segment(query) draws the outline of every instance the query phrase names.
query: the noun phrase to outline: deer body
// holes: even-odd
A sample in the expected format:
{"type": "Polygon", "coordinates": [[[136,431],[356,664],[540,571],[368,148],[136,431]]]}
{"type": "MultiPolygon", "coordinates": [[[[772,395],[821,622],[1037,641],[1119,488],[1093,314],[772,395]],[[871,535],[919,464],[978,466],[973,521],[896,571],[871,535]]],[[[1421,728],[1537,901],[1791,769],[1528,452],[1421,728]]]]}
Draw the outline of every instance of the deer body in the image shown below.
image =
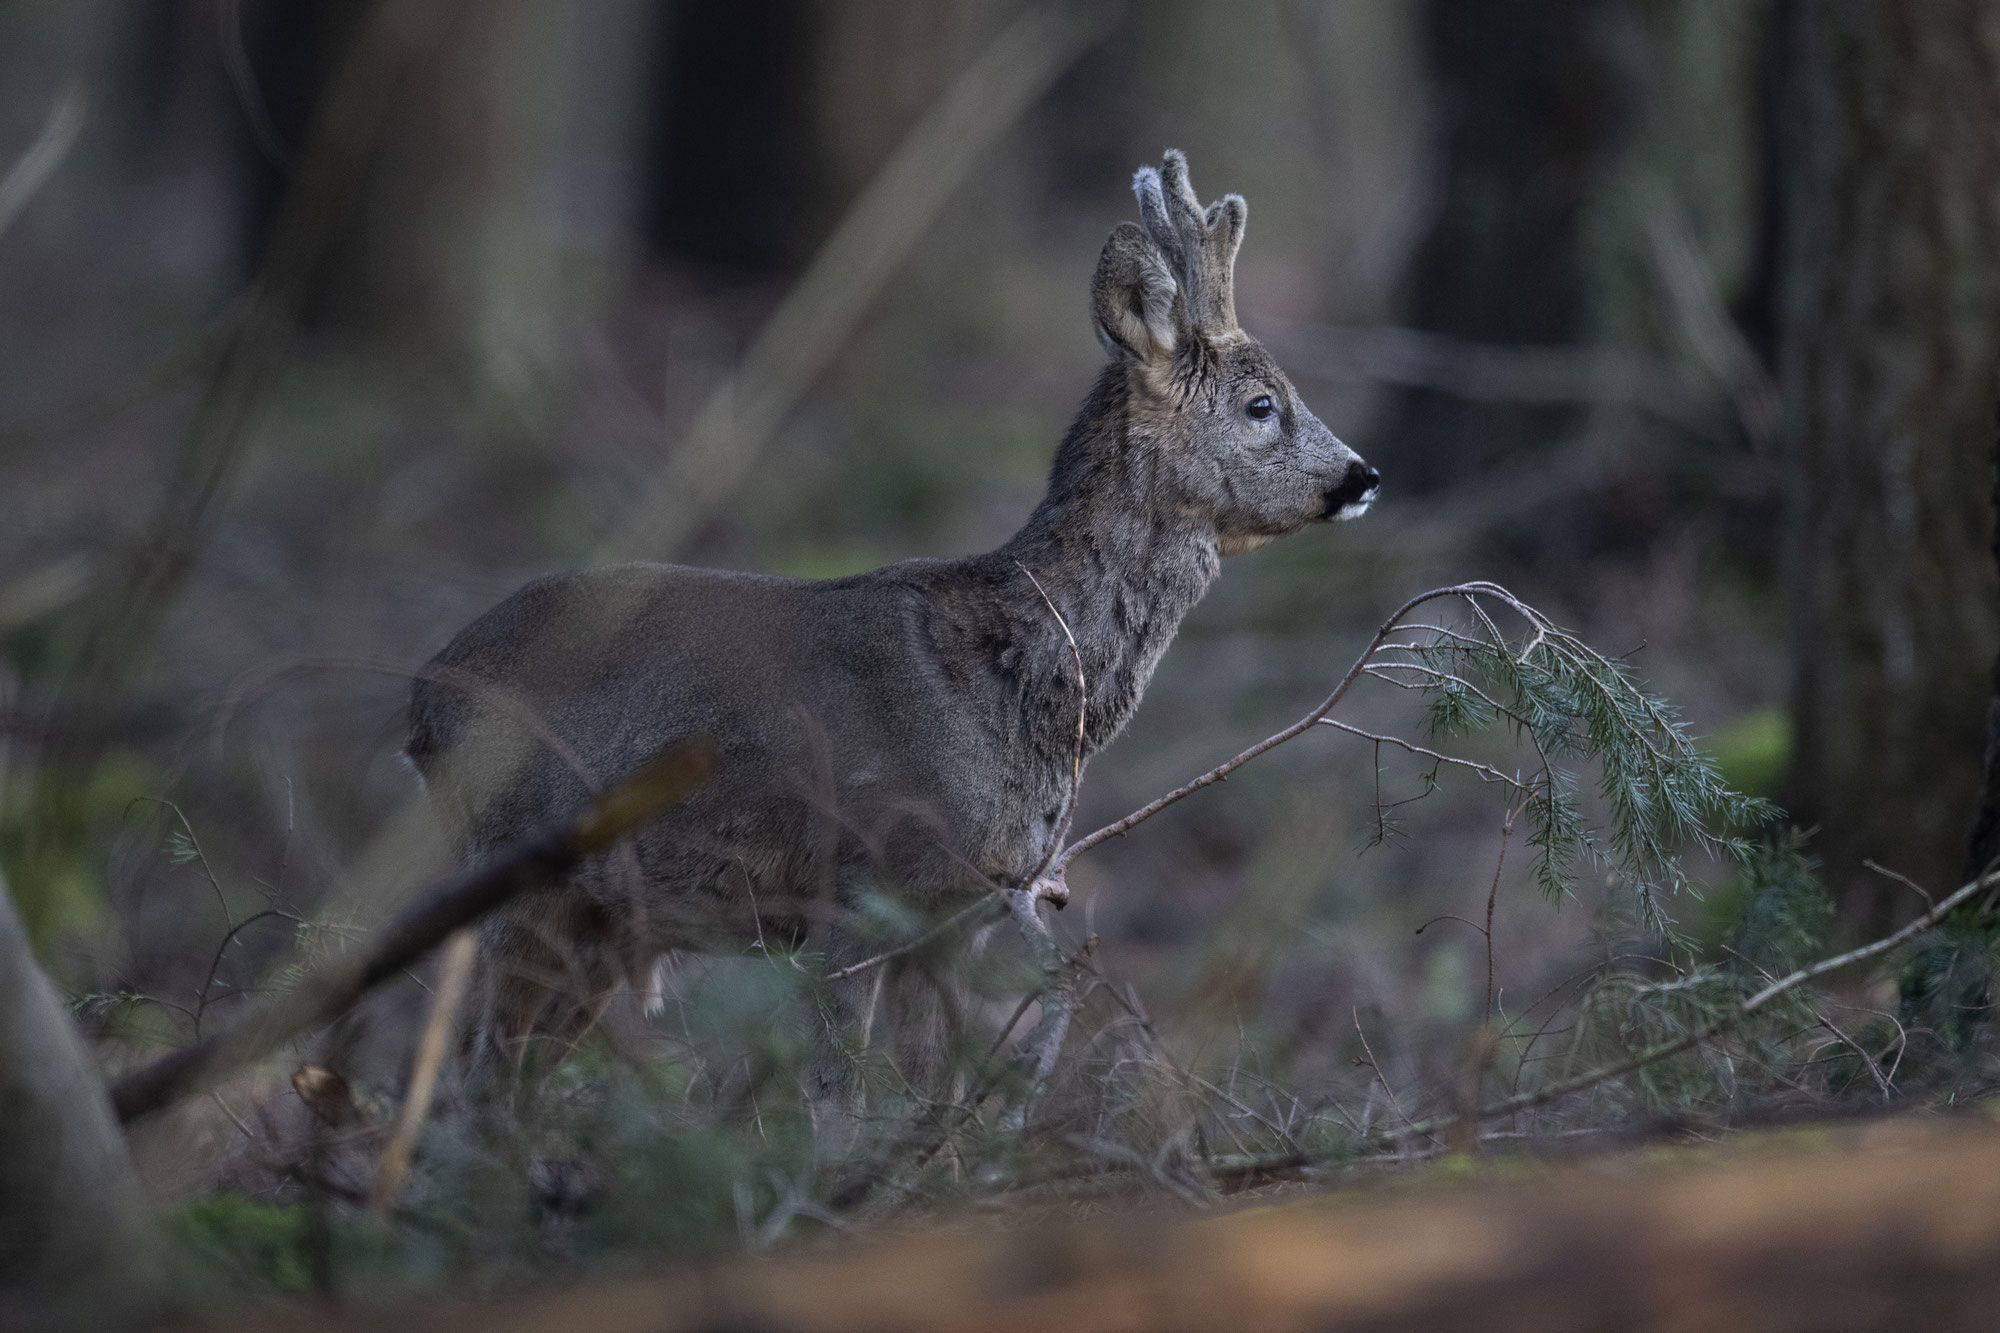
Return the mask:
{"type": "Polygon", "coordinates": [[[1377,476],[1311,416],[1264,350],[1236,327],[1228,283],[1244,209],[1234,195],[1202,211],[1177,153],[1160,172],[1141,171],[1137,185],[1146,228],[1123,224],[1108,241],[1092,291],[1097,328],[1112,356],[1057,453],[1046,497],[1016,536],[996,552],[950,560],[912,560],[849,578],[814,581],[639,563],[536,581],[467,628],[433,662],[413,692],[409,752],[472,858],[571,808],[667,746],[701,737],[716,747],[715,778],[624,850],[587,863],[567,884],[515,904],[484,927],[488,1040],[503,1049],[539,1032],[575,1033],[621,980],[639,978],[668,949],[732,950],[819,933],[836,965],[850,949],[838,922],[857,893],[875,887],[929,911],[1030,876],[1053,851],[1082,765],[1128,721],[1165,647],[1229,555],[1321,519],[1358,513],[1372,499],[1377,476]]]}

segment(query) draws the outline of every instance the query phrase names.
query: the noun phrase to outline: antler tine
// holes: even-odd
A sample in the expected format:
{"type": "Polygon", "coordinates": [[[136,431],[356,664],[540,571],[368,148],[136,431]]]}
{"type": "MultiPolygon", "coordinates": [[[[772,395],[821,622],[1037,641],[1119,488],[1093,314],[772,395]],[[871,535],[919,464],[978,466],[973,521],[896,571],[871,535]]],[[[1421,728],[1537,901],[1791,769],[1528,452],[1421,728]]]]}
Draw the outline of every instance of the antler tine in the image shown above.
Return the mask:
{"type": "Polygon", "coordinates": [[[1162,251],[1183,287],[1190,319],[1198,330],[1221,333],[1236,328],[1233,298],[1233,265],[1247,216],[1247,205],[1240,195],[1227,195],[1204,210],[1192,186],[1183,152],[1169,148],[1160,168],[1144,167],[1135,174],[1134,187],[1146,233],[1162,251]]]}
{"type": "Polygon", "coordinates": [[[1143,166],[1135,174],[1132,186],[1140,208],[1141,222],[1149,238],[1161,249],[1177,278],[1184,282],[1188,269],[1185,243],[1181,232],[1174,224],[1164,193],[1160,170],[1150,166],[1143,166]]]}
{"type": "Polygon", "coordinates": [[[1208,236],[1202,206],[1192,187],[1184,154],[1178,149],[1167,149],[1160,172],[1161,186],[1174,227],[1190,251],[1199,249],[1208,236]]]}

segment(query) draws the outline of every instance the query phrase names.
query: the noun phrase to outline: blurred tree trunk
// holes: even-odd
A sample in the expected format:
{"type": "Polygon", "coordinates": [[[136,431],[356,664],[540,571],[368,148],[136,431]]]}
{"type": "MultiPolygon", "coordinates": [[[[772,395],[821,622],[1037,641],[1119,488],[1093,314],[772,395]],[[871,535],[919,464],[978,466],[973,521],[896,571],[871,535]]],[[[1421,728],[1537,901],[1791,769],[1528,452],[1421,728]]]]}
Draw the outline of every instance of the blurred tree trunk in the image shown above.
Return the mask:
{"type": "MultiPolygon", "coordinates": [[[[1407,319],[1416,328],[1463,339],[1502,344],[1571,345],[1592,340],[1592,319],[1587,228],[1590,201],[1615,164],[1629,118],[1623,87],[1602,46],[1602,18],[1625,0],[1526,0],[1504,5],[1485,0],[1430,0],[1427,11],[1431,65],[1439,100],[1442,152],[1436,219],[1415,255],[1407,283],[1407,319]]],[[[1434,489],[1542,444],[1572,428],[1581,413],[1567,406],[1477,404],[1429,389],[1399,393],[1385,423],[1398,486],[1434,489]]]]}
{"type": "Polygon", "coordinates": [[[128,1317],[146,1246],[142,1198],[125,1141],[103,1086],[65,1006],[34,962],[26,934],[4,882],[0,880],[0,1328],[83,1326],[120,1313],[128,1317]]]}
{"type": "MultiPolygon", "coordinates": [[[[550,178],[566,88],[551,89],[567,6],[528,0],[484,0],[459,6],[441,48],[410,71],[344,224],[320,270],[306,323],[358,346],[427,354],[464,372],[475,387],[512,378],[533,341],[548,334],[546,306],[554,285],[550,178]]],[[[290,181],[290,161],[332,72],[351,47],[367,9],[339,0],[259,0],[245,9],[242,40],[251,75],[237,91],[253,171],[251,233],[260,248],[290,181]]],[[[632,21],[630,6],[613,6],[610,18],[632,21]]]]}
{"type": "Polygon", "coordinates": [[[705,0],[674,0],[661,23],[645,231],[656,251],[673,258],[747,274],[779,273],[800,268],[937,95],[1011,9],[988,0],[939,5],[930,0],[739,0],[722,6],[705,0]],[[755,61],[718,58],[718,53],[753,50],[755,61]]]}
{"type": "Polygon", "coordinates": [[[810,0],[741,0],[725,5],[677,0],[667,6],[658,31],[644,208],[646,237],[660,253],[695,263],[746,272],[790,269],[803,263],[832,218],[822,173],[816,170],[820,124],[810,113],[810,82],[822,23],[810,0]],[[723,54],[753,50],[758,58],[746,62],[723,54]]]}
{"type": "MultiPolygon", "coordinates": [[[[1988,705],[1984,754],[1979,785],[1979,794],[1962,878],[1967,881],[1978,877],[2000,862],[2000,654],[1996,654],[1991,672],[1991,698],[1988,705]]],[[[1992,551],[1996,575],[2000,575],[2000,431],[1996,431],[1991,458],[1992,487],[1991,511],[1995,519],[1992,551]]]]}
{"type": "Polygon", "coordinates": [[[1921,908],[1914,895],[1860,866],[1871,857],[1941,892],[1957,884],[1979,775],[1982,731],[2000,617],[1991,547],[1990,468],[2000,337],[2000,15],[1981,0],[1792,0],[1779,15],[1781,112],[1776,130],[1783,254],[1780,371],[1786,398],[1788,589],[1793,647],[1794,766],[1789,804],[1798,820],[1820,826],[1820,853],[1847,928],[1872,935],[1921,908]]]}

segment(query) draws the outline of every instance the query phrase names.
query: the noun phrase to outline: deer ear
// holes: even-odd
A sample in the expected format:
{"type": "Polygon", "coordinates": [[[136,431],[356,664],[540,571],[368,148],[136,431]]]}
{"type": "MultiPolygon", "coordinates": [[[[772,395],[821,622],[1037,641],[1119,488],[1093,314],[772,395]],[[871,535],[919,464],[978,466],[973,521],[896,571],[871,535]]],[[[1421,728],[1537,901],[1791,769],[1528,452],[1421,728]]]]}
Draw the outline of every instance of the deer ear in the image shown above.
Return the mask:
{"type": "Polygon", "coordinates": [[[1093,315],[1098,336],[1112,354],[1150,363],[1162,363],[1171,359],[1179,338],[1178,286],[1164,255],[1140,227],[1129,222],[1120,224],[1111,234],[1100,257],[1092,285],[1093,315]]]}

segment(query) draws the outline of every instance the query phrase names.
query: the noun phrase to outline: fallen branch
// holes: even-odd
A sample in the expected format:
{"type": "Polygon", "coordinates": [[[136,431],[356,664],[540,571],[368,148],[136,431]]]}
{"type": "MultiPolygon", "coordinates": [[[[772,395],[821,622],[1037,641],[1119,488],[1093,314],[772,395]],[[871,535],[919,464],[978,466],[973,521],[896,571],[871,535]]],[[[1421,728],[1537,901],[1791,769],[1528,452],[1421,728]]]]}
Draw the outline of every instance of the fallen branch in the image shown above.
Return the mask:
{"type": "Polygon", "coordinates": [[[713,758],[706,746],[692,745],[670,750],[575,815],[532,832],[489,861],[430,890],[386,926],[366,952],[331,964],[226,1033],[192,1043],[119,1080],[111,1094],[120,1121],[128,1123],[208,1086],[301,1033],[324,1024],[348,1010],[370,989],[396,976],[454,933],[525,891],[548,883],[586,856],[604,850],[664,813],[709,776],[713,758]]]}
{"type": "MultiPolygon", "coordinates": [[[[1478,1108],[1473,1117],[1477,1122],[1531,1109],[1624,1075],[1690,1049],[1723,1033],[1777,998],[1817,978],[1891,951],[1937,925],[1952,911],[2000,883],[2000,869],[1994,869],[1961,887],[1915,920],[1886,937],[1799,969],[1773,982],[1701,1028],[1582,1073],[1478,1108]]],[[[1375,1135],[1376,1140],[1391,1143],[1417,1135],[1431,1135],[1456,1123],[1461,1117],[1437,1117],[1375,1135]]]]}

